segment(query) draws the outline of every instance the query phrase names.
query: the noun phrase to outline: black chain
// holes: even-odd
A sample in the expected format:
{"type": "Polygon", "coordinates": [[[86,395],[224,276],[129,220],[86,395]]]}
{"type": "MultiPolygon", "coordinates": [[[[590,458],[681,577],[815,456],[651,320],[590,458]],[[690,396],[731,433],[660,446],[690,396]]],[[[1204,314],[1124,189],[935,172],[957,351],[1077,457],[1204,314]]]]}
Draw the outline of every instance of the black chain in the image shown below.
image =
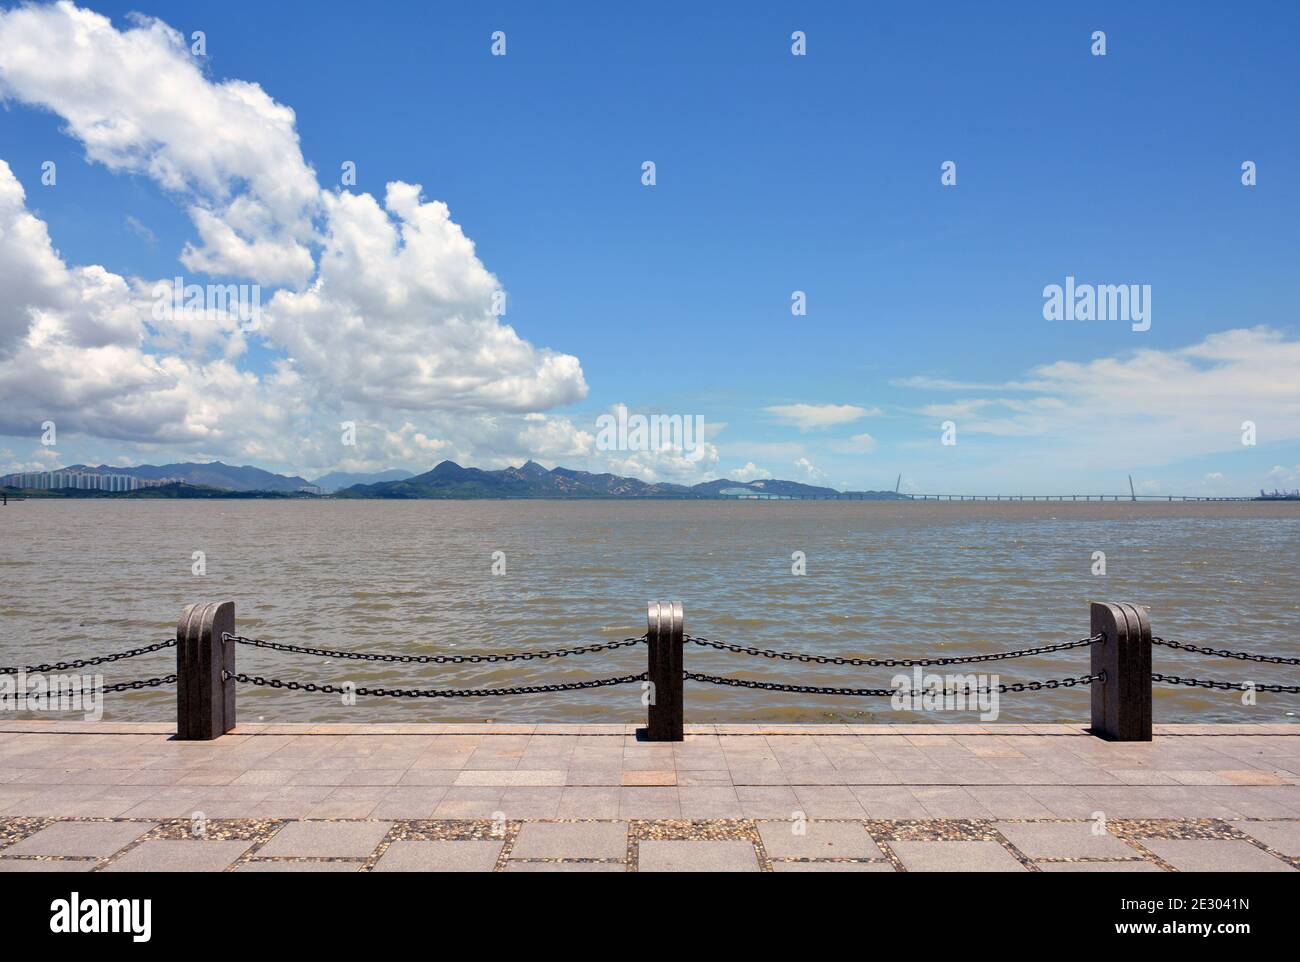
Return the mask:
{"type": "Polygon", "coordinates": [[[1172,641],[1157,637],[1152,637],[1153,644],[1200,654],[1251,661],[1287,665],[1300,665],[1300,657],[1292,658],[1234,651],[1223,649],[1216,649],[1172,641]]]}
{"type": "Polygon", "coordinates": [[[333,694],[353,694],[361,696],[376,696],[422,698],[480,697],[546,693],[596,688],[641,682],[647,680],[647,673],[557,684],[488,689],[400,689],[357,687],[349,689],[331,684],[302,683],[239,673],[233,674],[223,670],[223,680],[232,680],[261,687],[333,694]]]}
{"type": "Polygon", "coordinates": [[[1226,682],[1189,678],[1173,675],[1168,676],[1154,672],[1151,677],[1153,681],[1162,682],[1173,685],[1179,685],[1191,687],[1203,687],[1209,689],[1232,690],[1250,690],[1280,693],[1300,693],[1300,685],[1292,686],[1235,682],[1226,682]]]}
{"type": "Polygon", "coordinates": [[[602,651],[609,651],[646,642],[646,636],[631,637],[618,641],[598,643],[579,647],[500,654],[450,655],[404,655],[345,651],[272,642],[223,633],[223,640],[245,645],[273,650],[317,656],[369,661],[426,664],[472,664],[523,661],[583,654],[602,651]]]}
{"type": "Polygon", "coordinates": [[[1105,636],[1098,634],[1086,639],[1025,649],[968,656],[956,656],[949,658],[919,659],[866,659],[774,651],[713,641],[703,638],[687,635],[684,640],[698,645],[741,654],[808,663],[843,665],[866,667],[930,667],[994,661],[1066,650],[1090,645],[1102,641],[1105,636]]]}
{"type": "Polygon", "coordinates": [[[174,639],[108,655],[55,663],[21,667],[10,667],[0,668],[0,675],[11,675],[21,673],[45,673],[92,666],[121,660],[173,647],[178,643],[174,639]]]}
{"type": "Polygon", "coordinates": [[[106,692],[117,692],[129,690],[140,690],[147,687],[152,688],[174,683],[178,680],[176,673],[167,676],[144,679],[104,686],[102,690],[106,692]]]}
{"type": "Polygon", "coordinates": [[[136,680],[108,685],[97,688],[85,688],[75,691],[67,691],[60,689],[44,692],[38,695],[30,694],[26,696],[29,700],[33,699],[56,700],[62,697],[95,693],[105,693],[154,688],[177,682],[177,675],[173,674],[167,676],[136,680]]]}
{"type": "Polygon", "coordinates": [[[998,685],[993,687],[945,690],[903,692],[895,689],[860,689],[807,686],[701,674],[685,671],[682,676],[686,679],[716,685],[805,694],[869,697],[888,697],[898,694],[909,694],[913,696],[971,694],[1035,691],[1045,689],[1068,688],[1105,680],[1105,672],[1072,678],[998,685]]]}

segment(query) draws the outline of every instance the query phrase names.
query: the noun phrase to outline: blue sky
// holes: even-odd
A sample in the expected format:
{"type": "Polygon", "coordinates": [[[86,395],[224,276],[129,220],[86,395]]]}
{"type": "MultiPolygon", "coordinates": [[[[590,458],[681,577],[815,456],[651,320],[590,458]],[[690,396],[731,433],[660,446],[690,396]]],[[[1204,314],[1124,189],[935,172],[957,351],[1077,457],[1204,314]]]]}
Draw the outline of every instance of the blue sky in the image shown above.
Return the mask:
{"type": "MultiPolygon", "coordinates": [[[[851,487],[891,487],[899,472],[910,490],[976,492],[1123,491],[1129,472],[1151,493],[1239,492],[1300,481],[1300,379],[1296,375],[1300,251],[1295,3],[1196,4],[968,5],[883,10],[836,4],[662,4],[649,7],[385,4],[93,3],[119,33],[132,29],[131,10],[161,19],[183,35],[205,31],[207,81],[246,80],[292,111],[303,158],[326,192],[339,190],[339,164],[356,161],[357,192],[383,199],[388,181],[421,184],[425,201],[442,201],[509,297],[505,321],[529,344],[578,359],[585,390],[553,390],[541,401],[464,406],[444,399],[351,404],[332,381],[303,376],[294,424],[252,439],[249,413],[231,407],[217,427],[120,431],[67,410],[59,460],[226,459],[302,473],[399,465],[422,471],[444,456],[492,466],[531,457],[675,480],[765,474],[851,487]],[[580,434],[615,403],[634,411],[703,415],[715,450],[694,463],[584,449],[580,434]],[[1126,321],[1045,321],[1042,290],[1070,275],[1082,283],[1151,285],[1151,330],[1135,333],[1126,321]],[[357,452],[334,447],[335,421],[352,416],[401,438],[357,452]],[[807,292],[808,316],[791,316],[792,291],[807,292]],[[790,55],[791,31],[807,33],[807,56],[790,55]],[[507,56],[490,56],[492,31],[506,31],[507,56]],[[957,186],[940,185],[940,163],[957,163],[957,186]],[[1106,56],[1090,55],[1092,31],[1106,31],[1106,56]],[[1242,186],[1241,163],[1257,163],[1258,185],[1242,186]],[[957,445],[940,444],[942,421],[956,423],[957,445]],[[1256,445],[1241,444],[1242,421],[1258,425],[1256,445]],[[657,164],[655,186],[640,183],[645,160],[657,164]],[[800,405],[802,419],[769,410],[800,405]]],[[[0,62],[0,151],[66,265],[98,265],[123,278],[208,280],[177,260],[197,231],[190,207],[229,199],[163,182],[139,165],[96,161],[68,123],[78,104],[57,77],[21,75],[0,62]],[[57,186],[41,185],[41,163],[57,162],[57,186]]],[[[55,456],[39,447],[41,392],[62,396],[61,385],[3,378],[0,391],[22,392],[23,410],[0,423],[0,468],[36,465],[55,456]]],[[[286,338],[248,337],[232,366],[263,381],[296,351],[286,338]]],[[[147,357],[168,351],[146,332],[147,357]]],[[[171,402],[156,417],[180,417],[171,402]]]]}

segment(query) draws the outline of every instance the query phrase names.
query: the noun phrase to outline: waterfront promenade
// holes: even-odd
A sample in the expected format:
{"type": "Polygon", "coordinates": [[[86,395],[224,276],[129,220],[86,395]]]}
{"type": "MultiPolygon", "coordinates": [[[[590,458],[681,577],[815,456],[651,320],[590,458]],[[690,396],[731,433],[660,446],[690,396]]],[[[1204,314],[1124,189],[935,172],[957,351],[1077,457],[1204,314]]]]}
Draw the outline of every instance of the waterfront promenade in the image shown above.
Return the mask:
{"type": "Polygon", "coordinates": [[[1300,867],[1300,725],[1156,725],[1152,742],[1108,742],[1088,734],[1085,725],[688,725],[682,743],[638,742],[635,725],[241,725],[213,741],[176,741],[175,725],[2,720],[0,724],[0,871],[190,870],[195,871],[666,871],[1294,871],[1300,867]]]}

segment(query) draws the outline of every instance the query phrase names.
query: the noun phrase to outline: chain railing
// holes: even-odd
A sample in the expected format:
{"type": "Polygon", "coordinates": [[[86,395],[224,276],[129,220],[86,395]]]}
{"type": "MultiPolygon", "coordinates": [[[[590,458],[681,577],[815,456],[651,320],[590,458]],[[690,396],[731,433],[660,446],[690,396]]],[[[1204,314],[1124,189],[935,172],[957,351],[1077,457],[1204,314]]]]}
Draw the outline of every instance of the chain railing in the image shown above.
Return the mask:
{"type": "Polygon", "coordinates": [[[0,675],[33,674],[67,670],[93,666],[131,658],[157,651],[175,647],[178,642],[174,639],[164,641],[108,655],[22,667],[0,667],[0,675]]]}
{"type": "Polygon", "coordinates": [[[1224,690],[1269,692],[1276,693],[1300,693],[1300,685],[1290,686],[1267,684],[1259,684],[1252,682],[1227,682],[1183,677],[1175,675],[1165,675],[1158,673],[1152,673],[1152,680],[1172,685],[1224,690]]]}
{"type": "Polygon", "coordinates": [[[1300,656],[1292,658],[1206,647],[1172,641],[1154,635],[1151,640],[1152,644],[1199,654],[1218,657],[1283,665],[1300,665],[1300,656]]]}
{"type": "MultiPolygon", "coordinates": [[[[388,663],[453,665],[506,663],[557,658],[612,651],[645,643],[646,635],[628,637],[621,640],[564,648],[517,652],[456,655],[426,655],[365,652],[296,645],[243,637],[224,631],[220,638],[225,642],[284,652],[342,659],[388,663]]],[[[479,689],[420,689],[331,685],[263,677],[223,671],[223,679],[260,687],[317,693],[369,696],[421,698],[457,698],[492,697],[582,690],[635,683],[646,680],[645,673],[572,682],[479,689]]]]}
{"type": "MultiPolygon", "coordinates": [[[[901,668],[914,667],[938,667],[989,662],[1040,655],[1098,644],[1106,640],[1103,633],[1074,641],[984,654],[938,658],[863,658],[848,656],[832,656],[773,650],[716,641],[684,633],[683,642],[731,653],[794,662],[841,666],[901,668]]],[[[715,685],[804,694],[879,697],[910,694],[896,689],[875,689],[800,685],[686,672],[685,679],[715,685]]],[[[1300,659],[1192,645],[1151,636],[1151,644],[1203,655],[1282,665],[1300,665],[1300,659]]],[[[1300,693],[1300,686],[1214,681],[1153,673],[1150,680],[1169,684],[1223,690],[1248,690],[1277,693],[1300,693]]],[[[1105,681],[1105,672],[1074,678],[1002,685],[987,689],[957,689],[957,693],[976,694],[1016,692],[1084,686],[1105,681]]]]}
{"type": "MultiPolygon", "coordinates": [[[[1231,682],[1152,673],[1152,680],[1169,685],[1230,691],[1248,691],[1295,694],[1300,693],[1300,685],[1263,684],[1252,682],[1231,682]]],[[[1300,658],[1269,655],[1183,643],[1153,636],[1150,641],[1155,645],[1207,656],[1280,665],[1300,665],[1300,658]]]]}
{"type": "Polygon", "coordinates": [[[363,652],[294,645],[247,638],[223,632],[222,640],[248,646],[285,652],[343,659],[397,663],[436,664],[472,664],[540,660],[614,650],[645,643],[646,635],[630,637],[621,640],[568,648],[497,654],[493,653],[464,655],[421,655],[363,652]]]}
{"type": "Polygon", "coordinates": [[[175,683],[178,675],[171,675],[89,687],[72,690],[61,687],[37,693],[29,693],[24,697],[38,701],[53,701],[80,696],[141,690],[148,688],[155,688],[175,683]]]}
{"type": "MultiPolygon", "coordinates": [[[[40,674],[77,669],[115,662],[174,647],[178,644],[175,639],[159,642],[107,655],[26,666],[0,667],[0,676],[15,676],[27,674],[40,674]]],[[[47,697],[58,698],[152,688],[175,683],[178,678],[175,674],[164,676],[135,680],[81,689],[74,691],[62,688],[34,697],[47,697]]]]}
{"type": "Polygon", "coordinates": [[[965,695],[1033,691],[1091,685],[1095,682],[1105,682],[1105,672],[1077,677],[979,687],[969,686],[927,690],[908,690],[900,688],[872,689],[809,686],[685,672],[684,679],[715,685],[804,694],[853,696],[858,697],[911,697],[965,695]]]}
{"type": "MultiPolygon", "coordinates": [[[[1000,652],[937,658],[863,658],[780,651],[715,641],[684,633],[683,642],[726,652],[785,661],[838,666],[898,668],[917,667],[938,667],[989,662],[1044,654],[1092,645],[1105,640],[1100,634],[1073,641],[1000,652]]],[[[687,671],[683,675],[684,679],[712,685],[801,694],[859,697],[917,697],[931,694],[924,691],[907,691],[900,688],[862,688],[815,686],[704,674],[687,671]]],[[[944,688],[943,695],[968,695],[1030,691],[1085,686],[1105,679],[1105,672],[1080,677],[978,687],[944,688]]]]}
{"type": "Polygon", "coordinates": [[[459,654],[410,654],[337,649],[245,637],[235,632],[233,602],[186,607],[177,628],[177,638],[105,655],[20,667],[0,667],[0,676],[64,671],[106,664],[176,647],[177,673],[117,683],[65,694],[122,692],[177,684],[178,739],[214,738],[235,727],[235,685],[309,693],[400,698],[477,698],[557,693],[639,684],[648,692],[649,724],[645,730],[648,740],[682,739],[683,682],[804,695],[860,697],[908,697],[981,695],[1091,688],[1094,734],[1118,740],[1150,740],[1152,682],[1209,689],[1298,694],[1300,685],[1220,681],[1153,672],[1150,665],[1152,646],[1207,656],[1280,665],[1300,665],[1300,659],[1182,643],[1152,635],[1145,611],[1136,606],[1092,603],[1092,633],[1076,640],[979,654],[913,658],[828,655],[767,649],[685,634],[681,604],[651,604],[646,634],[562,648],[459,654]],[[238,672],[235,667],[235,648],[244,646],[289,654],[391,664],[450,665],[488,665],[556,659],[621,650],[647,644],[648,668],[644,672],[563,682],[482,688],[357,686],[351,683],[317,683],[238,672]],[[1091,664],[1088,674],[1012,683],[970,684],[957,675],[956,683],[913,692],[900,684],[886,688],[811,685],[688,671],[682,660],[686,645],[783,662],[857,668],[932,668],[987,663],[1089,648],[1091,664]]]}
{"type": "MultiPolygon", "coordinates": [[[[114,692],[122,692],[132,690],[142,690],[146,688],[155,688],[165,685],[174,684],[177,680],[177,674],[172,674],[165,676],[104,685],[100,688],[83,689],[75,694],[87,694],[101,692],[107,693],[114,692]]],[[[50,693],[54,695],[62,695],[66,693],[61,690],[50,693]]]]}
{"type": "Polygon", "coordinates": [[[647,673],[553,684],[484,689],[394,689],[390,688],[307,683],[223,672],[223,680],[231,680],[260,687],[332,694],[353,694],[360,696],[404,697],[413,698],[455,698],[488,697],[582,690],[628,684],[645,681],[647,673]]]}
{"type": "MultiPolygon", "coordinates": [[[[248,638],[224,632],[222,641],[289,653],[367,661],[426,664],[469,664],[511,662],[610,651],[647,642],[647,635],[571,648],[497,654],[451,655],[419,655],[364,652],[295,645],[248,638]]],[[[421,689],[349,687],[254,676],[225,671],[222,678],[260,687],[315,693],[435,698],[484,697],[580,690],[647,681],[647,673],[566,683],[485,689],[421,689]]],[[[915,659],[896,658],[876,659],[784,652],[718,642],[685,634],[684,642],[729,652],[780,660],[861,667],[933,667],[986,662],[1045,654],[1094,644],[1103,640],[1101,634],[1069,642],[978,655],[915,659]]],[[[803,694],[881,697],[923,693],[891,688],[878,689],[800,685],[713,675],[683,671],[682,679],[714,685],[803,694]]],[[[991,688],[968,687],[952,690],[960,694],[1013,693],[1085,686],[1105,678],[1104,672],[1080,677],[998,685],[991,688]]]]}
{"type": "Polygon", "coordinates": [[[844,656],[825,656],[802,653],[777,651],[713,641],[688,634],[684,636],[684,641],[696,645],[739,654],[806,663],[841,665],[864,667],[935,667],[996,661],[1056,652],[1095,644],[1103,640],[1102,634],[1074,641],[1023,649],[974,655],[916,659],[896,658],[875,659],[844,656]]]}

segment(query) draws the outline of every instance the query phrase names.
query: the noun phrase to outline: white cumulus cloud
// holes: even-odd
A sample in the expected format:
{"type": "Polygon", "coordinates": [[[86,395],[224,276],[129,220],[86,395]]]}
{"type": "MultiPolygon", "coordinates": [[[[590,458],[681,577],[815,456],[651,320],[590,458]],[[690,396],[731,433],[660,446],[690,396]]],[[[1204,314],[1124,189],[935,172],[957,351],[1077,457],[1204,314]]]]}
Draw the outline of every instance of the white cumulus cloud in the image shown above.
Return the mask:
{"type": "Polygon", "coordinates": [[[1060,361],[1033,368],[1025,378],[1003,387],[1010,395],[994,390],[983,395],[936,402],[918,409],[927,417],[953,419],[963,433],[1011,437],[1035,437],[1048,444],[1059,444],[1085,460],[1104,450],[1108,457],[1152,463],[1240,449],[1243,421],[1255,422],[1260,443],[1300,440],[1300,341],[1267,326],[1217,332],[1183,348],[1143,349],[1124,356],[1104,357],[1082,362],[1060,361]]]}
{"type": "Polygon", "coordinates": [[[0,94],[47,109],[65,119],[67,132],[83,142],[88,158],[113,170],[148,175],[169,191],[196,198],[191,213],[210,247],[186,249],[191,268],[249,277],[266,282],[305,282],[310,275],[311,257],[306,247],[321,192],[314,173],[302,156],[293,110],[274,101],[258,84],[235,79],[217,83],[208,80],[180,33],[160,20],[136,15],[129,29],[118,31],[107,17],[65,1],[50,5],[17,7],[0,15],[0,94]],[[228,229],[242,231],[244,243],[267,254],[264,273],[243,256],[245,248],[218,226],[223,219],[228,229]],[[237,185],[246,185],[247,193],[236,195],[237,185]]]}
{"type": "Polygon", "coordinates": [[[800,457],[793,462],[793,465],[802,476],[805,481],[811,483],[820,483],[825,477],[825,472],[819,469],[806,457],[800,457]]]}
{"type": "Polygon", "coordinates": [[[746,482],[761,479],[768,479],[772,477],[771,471],[765,468],[757,466],[752,461],[746,463],[743,467],[727,472],[727,476],[734,480],[746,482]]]}
{"type": "Polygon", "coordinates": [[[151,311],[156,279],[120,276],[95,264],[69,265],[59,256],[46,224],[26,207],[25,190],[0,158],[0,432],[27,437],[45,419],[55,420],[62,435],[121,441],[135,451],[161,449],[194,457],[235,457],[320,469],[343,463],[418,462],[445,455],[489,461],[546,453],[566,458],[590,449],[590,435],[547,410],[584,398],[588,390],[578,358],[531,344],[492,311],[492,294],[501,288],[443,202],[422,198],[420,186],[393,180],[382,198],[323,190],[301,150],[294,112],[251,81],[210,79],[177,31],[157,19],[135,16],[120,30],[102,15],[65,2],[0,11],[0,96],[9,108],[25,104],[54,112],[92,161],[117,172],[149,177],[184,206],[197,234],[177,255],[191,283],[239,281],[266,285],[258,330],[245,333],[234,316],[203,310],[159,317],[151,311]],[[355,420],[362,452],[339,447],[337,424],[355,420]],[[255,368],[246,362],[248,344],[256,338],[270,351],[271,360],[255,368]]]}
{"type": "Polygon", "coordinates": [[[868,408],[847,404],[815,404],[799,403],[786,405],[770,406],[764,409],[782,422],[804,430],[826,428],[853,422],[865,417],[878,415],[882,412],[877,408],[868,408]]]}

